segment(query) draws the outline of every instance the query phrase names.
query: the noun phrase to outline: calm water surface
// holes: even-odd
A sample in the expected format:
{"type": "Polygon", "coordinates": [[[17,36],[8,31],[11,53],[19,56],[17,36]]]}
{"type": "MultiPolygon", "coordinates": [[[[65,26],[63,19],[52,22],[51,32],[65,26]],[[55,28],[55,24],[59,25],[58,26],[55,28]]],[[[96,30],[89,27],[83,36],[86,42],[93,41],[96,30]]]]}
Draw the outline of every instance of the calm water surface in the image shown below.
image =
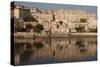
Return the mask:
{"type": "Polygon", "coordinates": [[[53,63],[69,62],[80,61],[87,61],[96,60],[97,58],[97,38],[95,37],[81,37],[77,38],[50,38],[52,39],[44,38],[38,38],[38,41],[34,41],[33,39],[15,39],[14,46],[15,44],[15,51],[14,49],[15,53],[14,56],[15,62],[13,62],[17,65],[20,65],[35,64],[53,63]]]}

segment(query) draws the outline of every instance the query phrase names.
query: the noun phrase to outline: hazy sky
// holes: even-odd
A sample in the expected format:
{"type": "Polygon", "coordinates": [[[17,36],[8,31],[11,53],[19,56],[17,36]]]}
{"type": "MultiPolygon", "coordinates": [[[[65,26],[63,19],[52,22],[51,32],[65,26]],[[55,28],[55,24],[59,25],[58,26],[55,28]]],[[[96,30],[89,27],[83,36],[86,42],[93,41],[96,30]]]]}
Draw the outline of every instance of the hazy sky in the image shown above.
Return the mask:
{"type": "Polygon", "coordinates": [[[78,5],[64,4],[60,4],[46,3],[42,3],[30,2],[16,1],[15,0],[15,4],[17,4],[29,7],[36,7],[42,9],[61,9],[59,8],[68,9],[73,9],[71,10],[78,9],[83,10],[89,12],[91,12],[97,14],[97,7],[95,6],[87,6],[89,5],[83,6],[78,5]]]}

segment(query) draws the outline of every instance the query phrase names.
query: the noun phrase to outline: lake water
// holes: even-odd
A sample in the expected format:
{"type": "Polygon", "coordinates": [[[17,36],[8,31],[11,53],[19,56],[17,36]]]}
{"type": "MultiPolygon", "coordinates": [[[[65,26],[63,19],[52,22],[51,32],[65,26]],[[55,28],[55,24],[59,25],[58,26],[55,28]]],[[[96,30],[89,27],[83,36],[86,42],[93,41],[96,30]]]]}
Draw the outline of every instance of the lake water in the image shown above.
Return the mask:
{"type": "Polygon", "coordinates": [[[14,52],[15,52],[14,56],[15,62],[14,61],[15,65],[21,65],[36,64],[42,64],[55,63],[70,62],[85,61],[89,61],[96,60],[97,58],[97,37],[79,37],[77,38],[38,38],[38,41],[35,41],[31,39],[15,39],[14,46],[15,44],[14,52]]]}

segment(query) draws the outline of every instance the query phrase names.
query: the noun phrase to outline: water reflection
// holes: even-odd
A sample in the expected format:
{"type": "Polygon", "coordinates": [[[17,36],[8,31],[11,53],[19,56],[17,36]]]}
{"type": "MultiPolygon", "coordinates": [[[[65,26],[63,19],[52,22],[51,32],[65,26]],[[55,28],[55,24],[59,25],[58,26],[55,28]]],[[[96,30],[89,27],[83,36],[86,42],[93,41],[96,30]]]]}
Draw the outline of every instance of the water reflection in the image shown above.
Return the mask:
{"type": "Polygon", "coordinates": [[[34,41],[33,46],[38,49],[43,48],[44,44],[43,46],[43,43],[39,42],[35,42],[34,41]]]}
{"type": "Polygon", "coordinates": [[[96,46],[97,42],[96,37],[85,38],[85,37],[83,38],[51,38],[50,40],[47,38],[42,38],[42,41],[35,41],[31,39],[30,40],[24,39],[15,39],[15,64],[18,65],[25,64],[23,65],[28,64],[34,64],[49,63],[64,62],[80,61],[91,60],[96,60],[96,51],[97,53],[96,49],[97,50],[96,46]]]}

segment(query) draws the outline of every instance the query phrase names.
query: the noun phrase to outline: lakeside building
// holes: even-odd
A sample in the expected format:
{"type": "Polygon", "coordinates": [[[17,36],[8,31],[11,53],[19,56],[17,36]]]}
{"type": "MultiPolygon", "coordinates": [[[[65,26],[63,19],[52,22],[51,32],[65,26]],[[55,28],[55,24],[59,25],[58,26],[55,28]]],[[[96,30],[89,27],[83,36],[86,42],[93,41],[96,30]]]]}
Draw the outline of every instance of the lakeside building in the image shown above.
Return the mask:
{"type": "Polygon", "coordinates": [[[44,27],[44,31],[43,29],[42,34],[44,34],[48,31],[51,30],[51,33],[54,34],[65,34],[69,32],[69,31],[73,32],[77,32],[76,29],[76,28],[83,27],[83,31],[84,29],[86,33],[87,31],[88,33],[89,29],[96,29],[97,27],[97,19],[96,14],[84,11],[85,10],[78,10],[80,9],[75,10],[67,9],[69,10],[65,9],[53,9],[55,10],[51,9],[53,10],[47,9],[39,9],[35,7],[29,8],[23,6],[17,5],[15,5],[13,13],[15,15],[13,16],[23,21],[24,27],[26,24],[30,24],[35,25],[36,23],[37,22],[43,25],[44,27]],[[29,18],[26,16],[28,16],[31,16],[37,20],[38,21],[27,21],[25,20],[29,18]]]}

